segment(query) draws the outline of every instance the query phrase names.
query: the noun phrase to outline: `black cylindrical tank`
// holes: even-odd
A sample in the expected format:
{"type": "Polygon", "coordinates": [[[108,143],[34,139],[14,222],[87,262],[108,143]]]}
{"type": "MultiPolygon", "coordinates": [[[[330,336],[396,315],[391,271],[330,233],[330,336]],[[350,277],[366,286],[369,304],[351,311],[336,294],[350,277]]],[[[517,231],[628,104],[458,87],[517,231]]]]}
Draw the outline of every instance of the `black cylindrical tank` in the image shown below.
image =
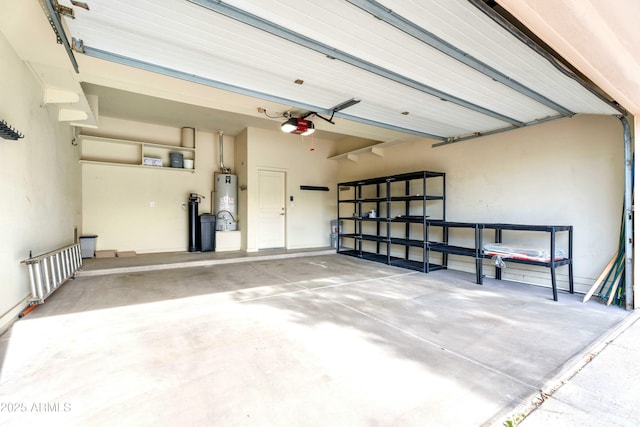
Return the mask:
{"type": "Polygon", "coordinates": [[[198,251],[197,243],[198,229],[197,231],[198,223],[198,206],[200,197],[195,193],[191,193],[189,199],[188,207],[189,221],[189,238],[188,251],[193,252],[198,251]]]}

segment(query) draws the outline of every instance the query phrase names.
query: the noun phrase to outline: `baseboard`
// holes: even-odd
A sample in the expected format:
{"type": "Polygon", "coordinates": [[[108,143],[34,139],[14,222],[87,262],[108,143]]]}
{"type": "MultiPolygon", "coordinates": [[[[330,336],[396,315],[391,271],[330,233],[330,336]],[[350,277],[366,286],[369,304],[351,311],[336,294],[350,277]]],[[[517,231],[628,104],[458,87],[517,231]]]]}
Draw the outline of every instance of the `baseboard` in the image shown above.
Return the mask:
{"type": "Polygon", "coordinates": [[[18,318],[19,314],[26,308],[28,307],[30,295],[28,295],[22,300],[12,308],[1,316],[0,317],[0,335],[7,331],[11,326],[18,318]]]}

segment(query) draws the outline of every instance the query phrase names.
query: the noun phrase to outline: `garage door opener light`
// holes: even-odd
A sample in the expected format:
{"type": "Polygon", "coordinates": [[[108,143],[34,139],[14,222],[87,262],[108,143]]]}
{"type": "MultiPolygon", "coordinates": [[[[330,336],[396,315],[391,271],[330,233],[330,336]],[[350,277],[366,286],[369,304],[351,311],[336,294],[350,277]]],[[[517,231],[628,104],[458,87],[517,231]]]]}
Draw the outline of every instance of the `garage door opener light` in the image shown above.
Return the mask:
{"type": "Polygon", "coordinates": [[[288,119],[288,120],[281,124],[281,130],[287,133],[298,134],[304,136],[312,134],[315,130],[315,127],[312,121],[301,118],[292,118],[294,117],[288,119]]]}

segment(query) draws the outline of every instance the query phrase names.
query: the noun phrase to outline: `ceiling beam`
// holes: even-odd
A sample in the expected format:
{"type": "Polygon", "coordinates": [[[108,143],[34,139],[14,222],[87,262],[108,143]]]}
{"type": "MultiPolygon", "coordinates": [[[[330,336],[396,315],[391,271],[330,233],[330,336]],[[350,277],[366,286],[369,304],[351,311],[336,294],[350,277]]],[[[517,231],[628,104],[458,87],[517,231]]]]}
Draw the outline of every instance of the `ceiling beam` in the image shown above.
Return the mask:
{"type": "MultiPolygon", "coordinates": [[[[472,134],[468,135],[462,135],[454,137],[446,138],[446,140],[438,143],[432,144],[433,148],[451,144],[469,140],[486,136],[502,133],[509,131],[514,130],[514,127],[505,127],[507,128],[502,128],[484,132],[476,132],[472,134]]],[[[560,115],[556,115],[532,121],[527,123],[522,127],[526,127],[551,121],[567,117],[560,115]]]]}
{"type": "Polygon", "coordinates": [[[373,126],[378,127],[386,128],[387,129],[414,135],[442,141],[446,141],[446,137],[432,134],[407,128],[402,127],[364,118],[343,113],[336,113],[340,118],[373,126]]]}

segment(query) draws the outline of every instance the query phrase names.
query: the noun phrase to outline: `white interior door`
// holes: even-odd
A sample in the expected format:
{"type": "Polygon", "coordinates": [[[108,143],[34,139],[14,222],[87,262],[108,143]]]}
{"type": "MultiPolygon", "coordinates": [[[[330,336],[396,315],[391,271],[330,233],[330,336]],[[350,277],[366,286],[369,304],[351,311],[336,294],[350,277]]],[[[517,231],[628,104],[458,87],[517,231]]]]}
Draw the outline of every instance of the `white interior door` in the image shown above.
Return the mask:
{"type": "Polygon", "coordinates": [[[285,172],[264,170],[259,170],[259,206],[258,249],[285,248],[285,184],[285,172]]]}

